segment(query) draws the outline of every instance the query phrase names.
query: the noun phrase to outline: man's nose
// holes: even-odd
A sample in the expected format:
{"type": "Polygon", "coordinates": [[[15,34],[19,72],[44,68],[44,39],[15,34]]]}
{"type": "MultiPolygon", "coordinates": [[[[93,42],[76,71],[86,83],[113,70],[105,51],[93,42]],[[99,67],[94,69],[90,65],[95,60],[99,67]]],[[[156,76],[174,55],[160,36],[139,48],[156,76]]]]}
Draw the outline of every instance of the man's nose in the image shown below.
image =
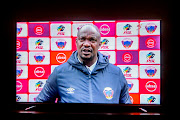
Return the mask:
{"type": "Polygon", "coordinates": [[[83,44],[86,48],[87,47],[91,46],[91,44],[89,40],[85,40],[83,44]]]}

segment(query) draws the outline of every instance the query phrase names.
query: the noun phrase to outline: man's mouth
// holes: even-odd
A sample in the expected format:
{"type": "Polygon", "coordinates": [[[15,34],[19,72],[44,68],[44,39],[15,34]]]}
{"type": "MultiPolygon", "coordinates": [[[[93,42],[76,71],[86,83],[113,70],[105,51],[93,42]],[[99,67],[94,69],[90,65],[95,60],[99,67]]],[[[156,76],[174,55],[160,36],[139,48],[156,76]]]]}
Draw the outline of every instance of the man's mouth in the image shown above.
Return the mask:
{"type": "Polygon", "coordinates": [[[82,49],[81,51],[84,55],[88,55],[93,52],[92,51],[91,49],[82,49]]]}

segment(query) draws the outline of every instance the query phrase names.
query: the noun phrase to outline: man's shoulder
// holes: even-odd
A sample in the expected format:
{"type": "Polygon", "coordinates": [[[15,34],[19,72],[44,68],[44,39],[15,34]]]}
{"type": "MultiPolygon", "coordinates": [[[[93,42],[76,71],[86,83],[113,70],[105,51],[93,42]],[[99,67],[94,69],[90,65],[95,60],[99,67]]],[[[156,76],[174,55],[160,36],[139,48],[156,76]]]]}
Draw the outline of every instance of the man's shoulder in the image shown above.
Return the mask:
{"type": "Polygon", "coordinates": [[[109,62],[108,68],[109,72],[111,72],[115,74],[119,75],[119,72],[122,70],[120,68],[110,63],[109,62]]]}
{"type": "Polygon", "coordinates": [[[70,64],[66,62],[60,65],[55,68],[57,72],[61,72],[66,71],[70,68],[70,64]]]}

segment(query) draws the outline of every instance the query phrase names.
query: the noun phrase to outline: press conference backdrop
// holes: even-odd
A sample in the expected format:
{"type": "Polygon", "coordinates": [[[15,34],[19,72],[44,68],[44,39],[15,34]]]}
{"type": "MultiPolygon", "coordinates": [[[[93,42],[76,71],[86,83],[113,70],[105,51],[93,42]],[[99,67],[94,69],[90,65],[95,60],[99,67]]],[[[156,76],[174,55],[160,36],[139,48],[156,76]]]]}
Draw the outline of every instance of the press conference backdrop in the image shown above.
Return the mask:
{"type": "Polygon", "coordinates": [[[76,49],[75,41],[77,37],[77,29],[84,24],[92,24],[96,25],[99,29],[101,34],[101,38],[102,44],[99,50],[101,53],[108,56],[110,63],[120,67],[128,83],[130,96],[131,100],[133,104],[160,104],[160,62],[160,20],[117,20],[113,21],[49,21],[27,22],[17,22],[16,55],[16,102],[34,102],[37,96],[43,88],[49,75],[51,74],[55,67],[62,64],[67,61],[70,56],[76,49]]]}

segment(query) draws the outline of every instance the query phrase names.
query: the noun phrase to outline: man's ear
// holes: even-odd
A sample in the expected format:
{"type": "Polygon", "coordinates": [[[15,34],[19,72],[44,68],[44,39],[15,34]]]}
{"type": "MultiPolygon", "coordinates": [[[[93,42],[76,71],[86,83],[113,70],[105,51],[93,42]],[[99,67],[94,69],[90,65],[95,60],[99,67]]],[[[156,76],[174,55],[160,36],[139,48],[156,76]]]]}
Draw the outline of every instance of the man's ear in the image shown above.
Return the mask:
{"type": "Polygon", "coordinates": [[[101,46],[102,44],[102,41],[100,41],[99,46],[98,50],[101,46]]]}
{"type": "Polygon", "coordinates": [[[76,42],[75,43],[77,47],[77,42],[78,38],[76,38],[76,42]]]}
{"type": "Polygon", "coordinates": [[[99,44],[100,48],[102,44],[102,40],[99,44]]]}

